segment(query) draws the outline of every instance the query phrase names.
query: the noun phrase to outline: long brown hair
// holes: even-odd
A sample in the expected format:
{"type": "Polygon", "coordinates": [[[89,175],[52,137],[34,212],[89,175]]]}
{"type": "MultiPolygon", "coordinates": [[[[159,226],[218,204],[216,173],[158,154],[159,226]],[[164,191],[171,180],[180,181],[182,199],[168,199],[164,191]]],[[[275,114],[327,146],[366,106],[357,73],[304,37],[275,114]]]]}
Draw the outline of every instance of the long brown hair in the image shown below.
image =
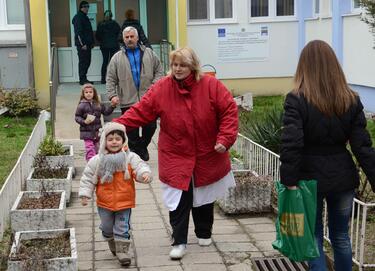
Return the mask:
{"type": "Polygon", "coordinates": [[[84,84],[81,89],[80,102],[83,99],[85,99],[84,94],[84,90],[87,88],[92,88],[93,90],[94,95],[93,96],[93,100],[95,104],[99,105],[100,103],[100,99],[99,99],[97,91],[95,87],[91,84],[87,83],[88,84],[84,84]]]}
{"type": "Polygon", "coordinates": [[[319,111],[328,116],[337,115],[341,115],[347,111],[351,105],[356,103],[357,93],[350,89],[345,78],[343,71],[333,50],[326,42],[319,40],[315,40],[308,43],[304,48],[301,53],[294,79],[294,93],[303,95],[307,100],[311,104],[318,108],[319,111]]]}

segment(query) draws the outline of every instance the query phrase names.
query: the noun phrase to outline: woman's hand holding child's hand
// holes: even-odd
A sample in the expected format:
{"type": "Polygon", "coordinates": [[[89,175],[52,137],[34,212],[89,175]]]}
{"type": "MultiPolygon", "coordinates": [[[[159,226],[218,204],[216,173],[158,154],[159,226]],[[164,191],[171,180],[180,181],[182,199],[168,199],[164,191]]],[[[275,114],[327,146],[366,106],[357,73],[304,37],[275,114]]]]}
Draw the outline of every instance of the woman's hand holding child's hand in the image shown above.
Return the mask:
{"type": "Polygon", "coordinates": [[[81,199],[81,204],[82,206],[86,206],[88,203],[89,198],[87,197],[83,197],[79,198],[81,199]]]}
{"type": "Polygon", "coordinates": [[[142,175],[143,183],[147,184],[151,182],[151,176],[147,173],[145,173],[142,175]]]}

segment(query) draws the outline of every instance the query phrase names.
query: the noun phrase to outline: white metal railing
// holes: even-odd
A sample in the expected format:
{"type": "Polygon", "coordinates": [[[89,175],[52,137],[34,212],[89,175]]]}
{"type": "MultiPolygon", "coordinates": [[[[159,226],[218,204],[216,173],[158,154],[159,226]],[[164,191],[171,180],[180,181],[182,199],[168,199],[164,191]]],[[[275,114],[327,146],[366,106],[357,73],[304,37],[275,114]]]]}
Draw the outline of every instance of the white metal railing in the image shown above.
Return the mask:
{"type": "MultiPolygon", "coordinates": [[[[244,169],[248,169],[254,171],[260,175],[271,175],[274,180],[279,180],[280,176],[279,168],[280,166],[279,156],[266,148],[258,144],[241,134],[238,134],[237,139],[232,148],[240,157],[239,159],[244,163],[244,169]]],[[[365,203],[355,198],[353,202],[353,206],[350,229],[350,235],[353,253],[352,261],[358,266],[359,271],[365,270],[363,268],[375,267],[375,257],[371,256],[366,257],[366,251],[365,246],[367,245],[375,247],[375,244],[370,244],[368,236],[366,234],[366,229],[369,222],[367,221],[369,209],[375,209],[375,203],[365,203]]],[[[324,237],[328,242],[329,240],[327,217],[327,209],[325,206],[324,211],[324,237]]]]}
{"type": "MultiPolygon", "coordinates": [[[[372,251],[375,246],[375,244],[371,244],[367,235],[366,229],[369,222],[367,219],[368,211],[375,207],[375,203],[365,203],[355,198],[354,199],[352,209],[351,219],[350,226],[350,237],[352,248],[352,261],[358,266],[358,270],[361,271],[366,268],[375,267],[375,258],[372,256],[366,258],[366,252],[365,246],[368,245],[374,247],[369,251],[372,251]]],[[[327,217],[327,207],[325,202],[324,215],[324,237],[329,243],[329,233],[327,217]]],[[[369,239],[371,240],[374,238],[373,236],[369,239]]]]}
{"type": "Polygon", "coordinates": [[[273,180],[279,180],[280,176],[279,168],[280,166],[279,155],[278,155],[241,134],[238,134],[237,139],[235,143],[232,148],[240,157],[244,164],[244,168],[254,171],[260,175],[268,175],[272,176],[273,180]]]}
{"type": "Polygon", "coordinates": [[[37,152],[39,146],[46,134],[46,127],[45,122],[49,117],[49,113],[43,110],[24,148],[11,172],[7,178],[0,191],[0,240],[2,240],[3,235],[4,231],[7,227],[9,222],[9,216],[10,210],[19,193],[25,185],[25,181],[31,169],[34,158],[37,152]]]}

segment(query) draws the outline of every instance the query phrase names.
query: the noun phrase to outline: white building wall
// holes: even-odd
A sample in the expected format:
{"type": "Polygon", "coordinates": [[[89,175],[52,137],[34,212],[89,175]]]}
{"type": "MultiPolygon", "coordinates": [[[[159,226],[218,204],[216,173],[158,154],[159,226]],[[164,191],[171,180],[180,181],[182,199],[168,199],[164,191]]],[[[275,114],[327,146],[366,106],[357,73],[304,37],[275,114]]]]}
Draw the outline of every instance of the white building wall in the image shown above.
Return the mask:
{"type": "Polygon", "coordinates": [[[374,71],[375,61],[375,49],[373,49],[375,42],[374,38],[369,31],[368,25],[361,21],[358,15],[356,16],[348,16],[344,17],[343,24],[343,66],[347,79],[350,84],[362,85],[371,87],[375,87],[375,75],[374,71]]]}
{"type": "Polygon", "coordinates": [[[7,43],[12,42],[17,42],[21,41],[25,42],[26,40],[25,30],[6,30],[0,29],[0,43],[7,42],[7,43]]]}
{"type": "Polygon", "coordinates": [[[193,48],[198,55],[202,64],[210,64],[216,67],[217,73],[217,77],[221,79],[248,78],[279,77],[293,76],[296,67],[298,55],[298,21],[265,21],[254,23],[250,21],[248,1],[238,1],[236,7],[236,23],[227,24],[205,24],[193,25],[188,23],[187,28],[188,45],[193,48]],[[217,28],[233,27],[242,28],[250,28],[257,25],[268,26],[269,32],[269,55],[267,59],[263,61],[236,62],[230,63],[221,63],[218,61],[217,44],[217,28]]]}
{"type": "Polygon", "coordinates": [[[330,18],[326,18],[324,19],[315,19],[307,20],[305,24],[305,32],[306,44],[310,41],[318,39],[326,42],[331,45],[332,45],[332,19],[330,18]]]}

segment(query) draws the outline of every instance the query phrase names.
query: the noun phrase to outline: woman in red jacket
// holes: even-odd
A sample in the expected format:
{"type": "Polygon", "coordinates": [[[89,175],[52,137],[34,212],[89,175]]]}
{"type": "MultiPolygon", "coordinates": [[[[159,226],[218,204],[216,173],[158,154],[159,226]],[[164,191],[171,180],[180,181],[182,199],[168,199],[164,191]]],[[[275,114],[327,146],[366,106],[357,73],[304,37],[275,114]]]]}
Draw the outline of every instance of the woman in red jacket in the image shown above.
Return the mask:
{"type": "Polygon", "coordinates": [[[139,127],[160,118],[160,130],[158,146],[159,178],[163,184],[163,196],[164,202],[169,211],[170,221],[173,231],[173,247],[170,253],[172,259],[182,259],[186,249],[190,209],[192,214],[199,245],[204,246],[210,246],[213,221],[213,204],[216,199],[224,196],[229,187],[235,186],[229,158],[228,150],[236,140],[238,129],[238,118],[237,107],[231,94],[223,84],[214,77],[202,75],[198,58],[192,49],[184,47],[170,53],[170,70],[169,75],[161,79],[152,86],[139,102],[121,116],[113,121],[124,124],[128,129],[139,127]]]}

